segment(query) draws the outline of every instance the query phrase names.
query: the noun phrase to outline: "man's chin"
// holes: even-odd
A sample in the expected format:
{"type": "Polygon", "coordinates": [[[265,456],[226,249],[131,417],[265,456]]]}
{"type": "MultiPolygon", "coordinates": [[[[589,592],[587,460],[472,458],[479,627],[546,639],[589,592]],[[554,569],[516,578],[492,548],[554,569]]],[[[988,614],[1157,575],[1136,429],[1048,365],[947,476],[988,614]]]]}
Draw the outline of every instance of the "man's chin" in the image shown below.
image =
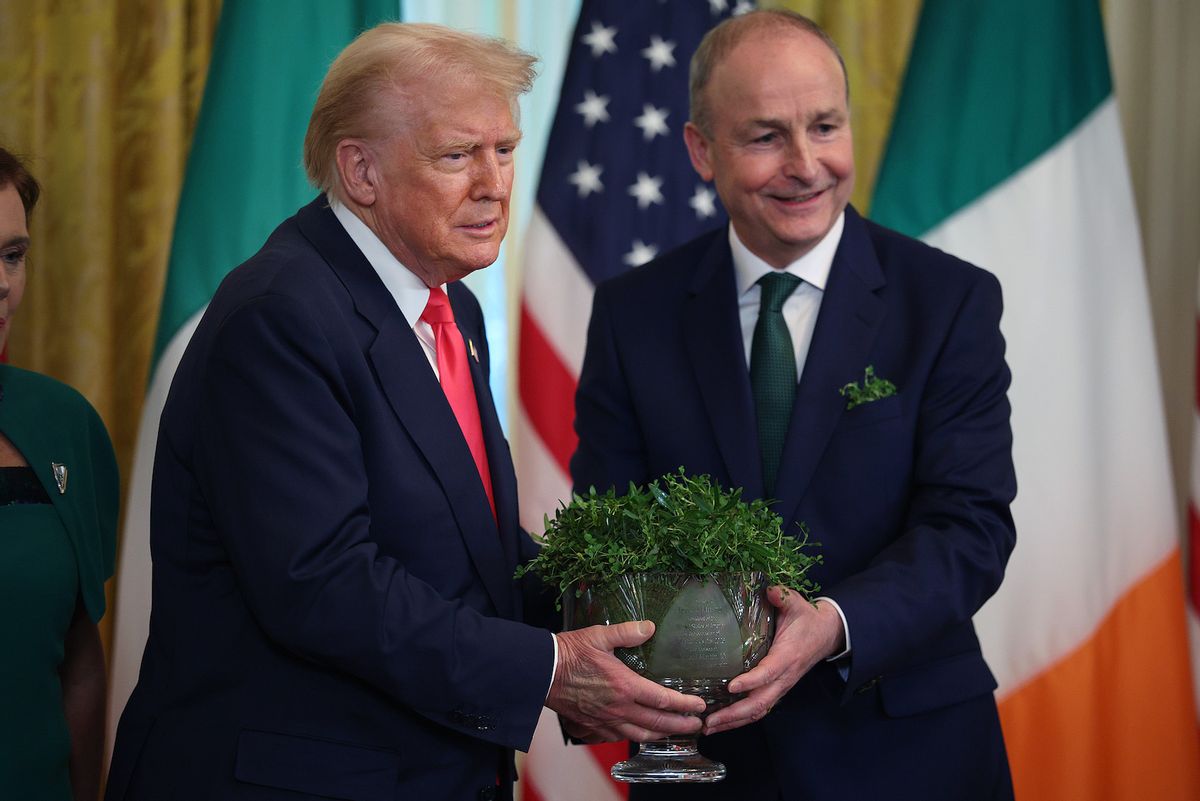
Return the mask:
{"type": "Polygon", "coordinates": [[[824,238],[833,227],[841,210],[834,211],[826,205],[821,208],[798,212],[781,221],[776,230],[776,234],[780,240],[792,243],[797,246],[811,247],[824,238]]]}
{"type": "Polygon", "coordinates": [[[484,269],[495,263],[499,256],[499,247],[483,252],[475,252],[468,254],[464,254],[463,258],[456,261],[453,271],[456,275],[448,280],[458,280],[473,272],[484,269]]]}

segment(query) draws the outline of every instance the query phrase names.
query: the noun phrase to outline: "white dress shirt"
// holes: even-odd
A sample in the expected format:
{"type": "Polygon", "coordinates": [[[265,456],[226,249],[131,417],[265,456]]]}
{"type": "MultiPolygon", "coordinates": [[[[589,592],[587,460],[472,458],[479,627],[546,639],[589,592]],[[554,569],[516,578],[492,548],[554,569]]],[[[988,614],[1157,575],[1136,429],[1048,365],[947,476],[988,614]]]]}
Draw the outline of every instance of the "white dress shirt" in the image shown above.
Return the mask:
{"type": "MultiPolygon", "coordinates": [[[[797,379],[802,376],[824,292],[844,227],[844,211],[825,236],[812,250],[786,266],[783,271],[801,278],[801,283],[783,304],[782,313],[791,336],[796,361],[797,379]]],[[[757,283],[763,276],[777,270],[749,250],[738,237],[731,224],[728,230],[738,294],[738,307],[746,362],[749,367],[754,329],[758,319],[762,289],[757,283]]],[[[845,649],[828,660],[833,661],[848,656],[851,649],[849,627],[842,609],[832,598],[821,596],[816,600],[830,603],[841,619],[845,636],[845,649]]],[[[849,671],[843,667],[842,671],[844,679],[849,671]]]]}
{"type": "Polygon", "coordinates": [[[420,318],[429,300],[430,289],[419,277],[399,261],[371,229],[348,208],[330,197],[329,204],[335,216],[378,275],[391,295],[420,342],[434,373],[438,375],[435,338],[432,327],[420,318]]]}

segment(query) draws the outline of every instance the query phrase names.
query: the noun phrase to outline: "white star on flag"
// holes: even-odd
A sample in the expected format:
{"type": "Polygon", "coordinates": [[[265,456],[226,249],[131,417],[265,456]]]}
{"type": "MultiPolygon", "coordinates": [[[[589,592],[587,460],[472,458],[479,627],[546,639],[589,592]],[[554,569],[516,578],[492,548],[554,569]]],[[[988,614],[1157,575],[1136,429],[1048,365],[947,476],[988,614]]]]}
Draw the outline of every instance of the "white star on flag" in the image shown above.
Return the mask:
{"type": "Polygon", "coordinates": [[[665,109],[659,109],[650,104],[644,104],[642,114],[634,120],[634,124],[643,130],[644,137],[647,141],[651,140],[657,135],[665,135],[670,131],[665,121],[669,111],[665,109]]]}
{"type": "Polygon", "coordinates": [[[615,53],[617,49],[615,43],[616,27],[607,27],[599,22],[593,22],[591,32],[581,37],[582,41],[590,47],[594,58],[598,58],[605,53],[615,53]]]}
{"type": "Polygon", "coordinates": [[[657,247],[645,243],[640,239],[634,241],[630,252],[623,257],[623,262],[632,267],[638,267],[652,260],[656,257],[658,251],[657,247]]]}
{"type": "Polygon", "coordinates": [[[598,96],[591,90],[587,90],[583,101],[575,106],[575,110],[583,116],[587,127],[591,128],[598,122],[606,122],[610,119],[607,108],[610,98],[606,96],[598,96]]]}
{"type": "Polygon", "coordinates": [[[652,70],[657,72],[665,66],[672,67],[676,64],[673,54],[675,43],[670,41],[665,41],[655,34],[650,39],[650,45],[641,51],[642,55],[650,61],[652,70]]]}
{"type": "Polygon", "coordinates": [[[720,14],[726,10],[728,6],[727,4],[727,0],[709,0],[710,10],[712,14],[720,14]]]}
{"type": "Polygon", "coordinates": [[[603,171],[603,166],[590,164],[584,160],[580,160],[576,171],[568,177],[569,182],[578,188],[579,197],[586,197],[593,192],[600,192],[604,189],[600,179],[600,175],[603,171]]]}
{"type": "Polygon", "coordinates": [[[644,172],[639,172],[635,183],[629,187],[628,193],[637,198],[639,209],[644,210],[654,203],[664,203],[661,187],[663,182],[661,178],[651,176],[644,172]]]}
{"type": "Polygon", "coordinates": [[[732,16],[740,16],[746,14],[755,9],[754,3],[750,0],[739,0],[732,12],[732,16]]]}
{"type": "Polygon", "coordinates": [[[700,183],[689,201],[689,205],[696,213],[698,220],[716,215],[715,194],[712,189],[700,183]]]}

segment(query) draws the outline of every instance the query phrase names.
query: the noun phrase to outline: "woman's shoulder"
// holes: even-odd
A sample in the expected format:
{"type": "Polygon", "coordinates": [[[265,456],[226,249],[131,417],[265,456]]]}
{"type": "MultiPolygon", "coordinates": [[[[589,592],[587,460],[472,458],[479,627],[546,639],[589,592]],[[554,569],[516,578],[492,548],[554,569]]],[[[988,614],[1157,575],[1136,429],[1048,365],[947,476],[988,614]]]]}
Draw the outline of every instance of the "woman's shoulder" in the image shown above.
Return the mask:
{"type": "Polygon", "coordinates": [[[85,436],[90,440],[99,436],[108,441],[107,430],[95,408],[78,390],[59,380],[44,374],[0,363],[0,416],[12,424],[23,426],[27,424],[42,427],[47,423],[63,435],[73,430],[76,436],[85,436]]]}
{"type": "Polygon", "coordinates": [[[33,405],[44,410],[47,404],[54,404],[61,407],[76,408],[94,413],[94,409],[89,401],[75,388],[51,376],[10,365],[0,365],[0,402],[17,403],[23,405],[33,405]]]}

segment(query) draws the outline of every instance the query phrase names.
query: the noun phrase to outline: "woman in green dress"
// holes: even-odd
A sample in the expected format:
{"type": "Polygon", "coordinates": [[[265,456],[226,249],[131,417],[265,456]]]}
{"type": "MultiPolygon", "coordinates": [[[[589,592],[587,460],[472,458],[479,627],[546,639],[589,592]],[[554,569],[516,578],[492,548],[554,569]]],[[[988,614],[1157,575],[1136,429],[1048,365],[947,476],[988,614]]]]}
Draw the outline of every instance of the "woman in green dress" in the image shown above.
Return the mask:
{"type": "MultiPolygon", "coordinates": [[[[104,723],[105,661],[97,626],[105,607],[104,583],[113,570],[119,489],[116,466],[109,438],[98,415],[79,393],[52,378],[0,363],[0,610],[0,797],[33,801],[95,801],[98,795],[104,723]]],[[[4,352],[13,316],[23,294],[29,246],[28,219],[39,193],[38,184],[16,157],[0,147],[0,353],[4,352]]]]}

